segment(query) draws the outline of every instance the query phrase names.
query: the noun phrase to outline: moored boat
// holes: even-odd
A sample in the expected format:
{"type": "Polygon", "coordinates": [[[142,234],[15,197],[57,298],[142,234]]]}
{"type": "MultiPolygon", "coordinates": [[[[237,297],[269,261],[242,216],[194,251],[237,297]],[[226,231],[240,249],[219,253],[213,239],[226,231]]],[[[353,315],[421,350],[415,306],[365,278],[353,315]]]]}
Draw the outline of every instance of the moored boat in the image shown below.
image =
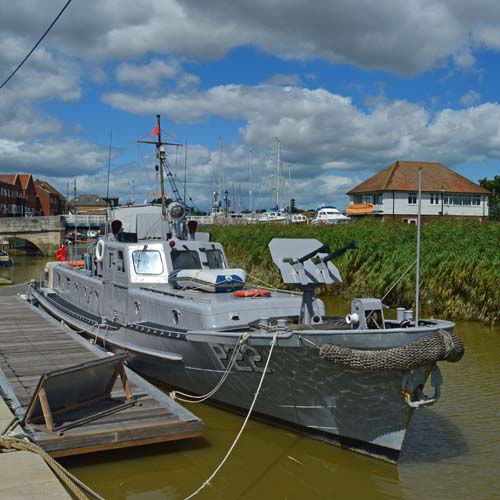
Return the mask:
{"type": "Polygon", "coordinates": [[[345,223],[349,222],[350,218],[342,213],[334,207],[325,206],[318,209],[314,215],[313,219],[311,221],[312,224],[334,224],[345,223]]]}
{"type": "Polygon", "coordinates": [[[442,320],[420,320],[417,325],[408,311],[401,312],[397,320],[386,320],[380,299],[354,299],[348,320],[326,316],[323,302],[314,296],[314,290],[323,283],[340,283],[340,274],[331,261],[335,254],[315,240],[274,239],[270,244],[271,252],[286,282],[302,289],[302,296],[273,290],[265,294],[253,293],[254,287],[245,284],[244,270],[230,268],[221,244],[209,241],[207,234],[196,232],[194,224],[186,225],[182,206],[174,204],[169,207],[165,239],[151,221],[151,212],[158,212],[159,207],[130,207],[114,211],[114,232],[98,242],[92,257],[81,268],[53,262],[48,265],[46,282],[33,284],[29,293],[30,300],[113,350],[129,352],[131,368],[165,384],[193,394],[209,394],[224,377],[224,382],[211,397],[212,401],[240,411],[247,411],[263,374],[265,379],[255,407],[255,415],[313,436],[374,455],[396,461],[414,408],[432,404],[438,399],[441,379],[436,361],[460,357],[461,344],[450,332],[454,323],[442,320]],[[423,388],[430,374],[435,396],[424,397],[423,388]],[[267,372],[263,372],[272,345],[274,349],[267,372]]]}
{"type": "MultiPolygon", "coordinates": [[[[350,314],[345,318],[326,315],[324,303],[315,295],[318,287],[342,282],[339,271],[332,261],[355,246],[352,242],[336,251],[314,239],[273,239],[268,246],[281,275],[284,283],[297,287],[301,293],[259,288],[248,283],[245,270],[230,268],[222,244],[210,241],[209,233],[198,232],[196,222],[186,220],[184,207],[176,202],[168,206],[119,207],[112,210],[107,235],[99,239],[94,249],[80,267],[54,262],[47,265],[45,282],[33,282],[28,294],[29,300],[113,351],[128,353],[130,366],[138,372],[187,394],[204,397],[216,404],[241,412],[252,411],[253,416],[341,446],[392,461],[397,460],[413,413],[417,408],[431,405],[439,401],[442,378],[437,362],[458,361],[463,354],[463,343],[451,332],[455,324],[446,320],[413,318],[412,311],[399,308],[396,319],[385,319],[382,301],[374,298],[353,298],[350,314]],[[429,377],[433,392],[431,396],[424,395],[424,387],[429,377]]],[[[160,163],[162,159],[160,139],[158,144],[160,163]]]]}

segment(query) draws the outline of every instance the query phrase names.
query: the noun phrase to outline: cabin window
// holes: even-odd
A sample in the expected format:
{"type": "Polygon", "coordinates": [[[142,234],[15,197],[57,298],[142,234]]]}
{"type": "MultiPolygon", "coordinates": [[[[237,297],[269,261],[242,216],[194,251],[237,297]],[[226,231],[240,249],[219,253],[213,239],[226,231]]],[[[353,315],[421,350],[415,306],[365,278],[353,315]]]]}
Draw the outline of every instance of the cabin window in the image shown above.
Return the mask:
{"type": "Polygon", "coordinates": [[[142,250],[133,252],[132,257],[135,271],[137,274],[141,274],[158,275],[163,273],[163,265],[161,257],[160,252],[155,250],[142,250]]]}
{"type": "Polygon", "coordinates": [[[219,250],[214,249],[210,250],[207,249],[206,252],[207,260],[207,264],[210,269],[221,269],[225,267],[222,252],[219,250]]]}
{"type": "Polygon", "coordinates": [[[173,249],[171,252],[171,257],[172,261],[173,269],[200,269],[202,268],[199,256],[197,251],[191,250],[181,250],[173,249]]]}
{"type": "Polygon", "coordinates": [[[118,251],[117,261],[116,266],[116,270],[120,272],[125,272],[124,256],[123,251],[118,251]]]}

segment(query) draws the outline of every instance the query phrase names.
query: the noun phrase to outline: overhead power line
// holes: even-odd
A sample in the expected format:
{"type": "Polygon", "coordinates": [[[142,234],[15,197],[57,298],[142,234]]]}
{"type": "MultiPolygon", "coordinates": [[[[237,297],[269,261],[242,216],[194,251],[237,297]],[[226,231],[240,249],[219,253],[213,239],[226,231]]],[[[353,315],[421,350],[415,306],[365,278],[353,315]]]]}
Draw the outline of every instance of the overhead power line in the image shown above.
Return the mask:
{"type": "Polygon", "coordinates": [[[1,90],[17,72],[24,64],[31,55],[36,49],[50,31],[55,24],[69,5],[72,0],[68,0],[64,6],[42,36],[17,67],[3,83],[1,84],[0,89],[1,90]]]}

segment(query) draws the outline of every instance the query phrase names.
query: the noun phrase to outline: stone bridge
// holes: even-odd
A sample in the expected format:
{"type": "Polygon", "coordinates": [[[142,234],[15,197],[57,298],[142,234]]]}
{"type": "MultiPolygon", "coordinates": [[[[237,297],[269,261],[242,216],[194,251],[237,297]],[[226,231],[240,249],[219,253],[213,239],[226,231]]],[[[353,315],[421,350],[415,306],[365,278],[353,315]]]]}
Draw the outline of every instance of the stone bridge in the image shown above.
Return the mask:
{"type": "Polygon", "coordinates": [[[63,216],[34,216],[32,217],[6,217],[0,218],[0,235],[7,239],[22,238],[34,244],[40,251],[44,255],[53,255],[63,240],[66,228],[63,216]]]}

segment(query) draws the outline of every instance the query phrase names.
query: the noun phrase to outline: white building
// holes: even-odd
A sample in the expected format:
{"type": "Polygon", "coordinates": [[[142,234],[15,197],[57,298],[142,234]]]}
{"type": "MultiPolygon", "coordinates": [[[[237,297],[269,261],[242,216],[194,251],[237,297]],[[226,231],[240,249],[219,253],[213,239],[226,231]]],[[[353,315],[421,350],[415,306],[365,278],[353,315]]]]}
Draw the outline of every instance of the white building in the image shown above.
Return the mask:
{"type": "Polygon", "coordinates": [[[429,219],[441,216],[449,216],[465,218],[478,217],[484,221],[488,215],[488,199],[489,191],[476,184],[443,165],[439,163],[404,161],[397,161],[346,193],[350,196],[350,203],[347,207],[346,211],[349,216],[370,215],[377,216],[385,220],[401,219],[411,222],[416,221],[418,205],[418,177],[419,167],[422,167],[422,195],[421,212],[424,219],[429,219]]]}

